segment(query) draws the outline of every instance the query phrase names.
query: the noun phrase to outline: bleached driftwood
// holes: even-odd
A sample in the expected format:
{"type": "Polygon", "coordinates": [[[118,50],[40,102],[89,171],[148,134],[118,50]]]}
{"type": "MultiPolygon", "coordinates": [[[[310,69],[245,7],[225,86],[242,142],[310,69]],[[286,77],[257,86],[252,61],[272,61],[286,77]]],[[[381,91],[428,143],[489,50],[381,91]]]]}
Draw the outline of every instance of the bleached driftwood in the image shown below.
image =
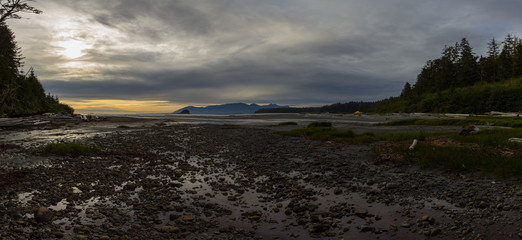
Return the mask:
{"type": "Polygon", "coordinates": [[[410,150],[414,150],[418,142],[418,140],[416,139],[414,139],[413,142],[409,148],[410,150]]]}
{"type": "Polygon", "coordinates": [[[509,138],[509,142],[511,142],[522,143],[522,138],[509,138]]]}

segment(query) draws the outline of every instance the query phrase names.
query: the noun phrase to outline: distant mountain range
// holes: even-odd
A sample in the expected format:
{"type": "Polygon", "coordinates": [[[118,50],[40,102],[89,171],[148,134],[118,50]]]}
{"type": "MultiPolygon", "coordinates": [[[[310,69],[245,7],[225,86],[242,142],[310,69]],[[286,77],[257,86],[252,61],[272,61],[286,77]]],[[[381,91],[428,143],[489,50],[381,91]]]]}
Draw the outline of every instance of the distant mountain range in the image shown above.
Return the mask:
{"type": "Polygon", "coordinates": [[[260,105],[255,104],[235,103],[228,104],[218,105],[213,105],[205,107],[198,107],[190,106],[184,107],[172,113],[179,114],[183,112],[185,113],[187,112],[183,110],[187,110],[191,114],[247,114],[254,113],[261,109],[287,108],[290,106],[281,106],[276,104],[260,105]]]}

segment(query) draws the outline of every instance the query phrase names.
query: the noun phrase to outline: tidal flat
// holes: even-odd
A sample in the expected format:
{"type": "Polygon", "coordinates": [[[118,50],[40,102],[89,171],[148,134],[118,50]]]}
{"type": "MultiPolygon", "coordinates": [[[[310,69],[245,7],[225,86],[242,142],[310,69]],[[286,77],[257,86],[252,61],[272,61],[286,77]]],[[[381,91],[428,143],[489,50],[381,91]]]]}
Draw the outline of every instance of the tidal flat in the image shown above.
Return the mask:
{"type": "Polygon", "coordinates": [[[346,142],[317,141],[304,138],[283,136],[274,133],[304,126],[315,121],[331,121],[337,128],[378,134],[392,132],[457,132],[461,127],[443,126],[375,126],[376,123],[409,117],[400,115],[379,116],[325,115],[166,116],[108,117],[86,122],[75,119],[48,119],[0,120],[0,238],[5,239],[279,239],[520,239],[522,235],[522,186],[519,181],[500,180],[472,172],[451,172],[376,161],[376,155],[369,145],[346,142]],[[102,150],[83,154],[61,155],[44,151],[48,143],[71,143],[95,146],[102,150]],[[277,125],[282,122],[295,122],[297,125],[277,125]]]}

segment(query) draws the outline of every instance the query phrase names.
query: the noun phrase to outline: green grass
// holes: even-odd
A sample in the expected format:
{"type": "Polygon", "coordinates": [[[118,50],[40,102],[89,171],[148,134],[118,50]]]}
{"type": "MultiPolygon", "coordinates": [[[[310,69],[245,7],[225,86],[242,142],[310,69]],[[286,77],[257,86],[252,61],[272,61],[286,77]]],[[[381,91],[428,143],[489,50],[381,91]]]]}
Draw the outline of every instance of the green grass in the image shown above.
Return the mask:
{"type": "Polygon", "coordinates": [[[517,128],[522,128],[522,118],[518,117],[505,117],[483,116],[472,116],[474,117],[458,118],[450,118],[428,119],[416,119],[418,118],[396,120],[384,123],[376,124],[377,125],[393,126],[404,125],[415,125],[438,126],[458,126],[481,125],[487,125],[508,127],[517,128]]]}
{"type": "Polygon", "coordinates": [[[354,138],[355,142],[360,143],[370,143],[378,141],[412,141],[413,139],[424,140],[428,137],[430,137],[442,135],[441,133],[437,133],[415,132],[397,132],[395,133],[388,133],[376,135],[365,133],[359,135],[354,138]]]}
{"type": "Polygon", "coordinates": [[[44,152],[45,152],[57,155],[66,156],[74,156],[85,155],[93,153],[101,152],[101,148],[97,146],[93,145],[89,145],[72,143],[49,143],[51,144],[47,144],[44,148],[44,152]]]}
{"type": "Polygon", "coordinates": [[[116,128],[124,129],[128,129],[132,127],[125,125],[121,125],[116,128]]]}
{"type": "Polygon", "coordinates": [[[280,126],[285,126],[298,125],[298,123],[296,122],[284,122],[277,124],[280,126]]]}
{"type": "Polygon", "coordinates": [[[394,142],[394,147],[386,149],[373,149],[379,154],[394,152],[405,157],[401,160],[393,160],[397,163],[403,163],[418,164],[423,168],[435,168],[453,171],[477,171],[487,174],[493,174],[497,177],[503,178],[515,175],[522,176],[522,144],[509,142],[508,139],[514,137],[522,138],[522,129],[510,128],[499,128],[483,129],[476,134],[461,136],[457,133],[400,132],[380,134],[376,135],[370,132],[357,135],[352,131],[343,131],[330,127],[313,127],[296,129],[277,133],[285,136],[304,137],[314,140],[335,141],[345,141],[357,144],[368,144],[381,141],[394,142]],[[420,141],[414,151],[407,149],[414,138],[420,141]],[[443,145],[438,144],[436,140],[443,145]]]}
{"type": "Polygon", "coordinates": [[[237,129],[241,128],[241,126],[233,124],[223,124],[221,127],[221,129],[237,129]]]}
{"type": "Polygon", "coordinates": [[[330,122],[313,122],[309,124],[308,124],[307,128],[326,127],[332,127],[332,123],[330,122]]]}
{"type": "Polygon", "coordinates": [[[522,138],[522,128],[515,128],[511,129],[501,128],[493,128],[489,129],[485,129],[481,130],[476,134],[464,136],[461,136],[457,134],[452,134],[448,136],[453,139],[460,142],[469,143],[474,143],[483,145],[503,147],[522,147],[522,143],[509,142],[509,138],[522,138]]]}
{"type": "Polygon", "coordinates": [[[481,172],[484,174],[492,174],[498,178],[504,178],[515,175],[522,176],[522,153],[518,152],[511,156],[501,154],[498,149],[477,147],[479,148],[472,148],[468,146],[435,146],[424,143],[420,143],[414,151],[410,151],[405,147],[399,151],[403,153],[407,160],[414,163],[418,163],[421,168],[434,168],[452,171],[460,171],[481,172]]]}

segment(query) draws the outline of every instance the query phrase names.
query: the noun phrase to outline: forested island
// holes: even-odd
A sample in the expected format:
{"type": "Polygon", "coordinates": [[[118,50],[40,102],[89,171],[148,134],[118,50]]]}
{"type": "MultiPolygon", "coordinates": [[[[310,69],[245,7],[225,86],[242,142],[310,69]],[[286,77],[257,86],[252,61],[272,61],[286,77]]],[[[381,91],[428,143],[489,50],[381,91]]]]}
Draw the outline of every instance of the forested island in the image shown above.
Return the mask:
{"type": "Polygon", "coordinates": [[[60,103],[57,97],[51,95],[46,93],[31,67],[28,72],[24,73],[22,69],[23,65],[21,50],[17,45],[13,31],[9,28],[5,22],[8,19],[16,19],[21,17],[16,14],[19,12],[29,12],[38,14],[42,12],[19,1],[9,1],[2,5],[0,12],[0,117],[12,117],[27,116],[46,113],[57,113],[72,114],[74,110],[70,106],[60,103]]]}
{"type": "Polygon", "coordinates": [[[468,113],[481,113],[493,111],[518,112],[522,111],[522,40],[515,36],[508,34],[502,42],[492,39],[488,44],[487,56],[476,56],[468,41],[464,38],[453,46],[446,46],[440,58],[427,61],[420,73],[415,84],[406,83],[400,96],[373,102],[358,102],[340,103],[314,108],[264,109],[257,112],[262,113],[347,113],[358,111],[382,113],[399,112],[468,113]]]}

